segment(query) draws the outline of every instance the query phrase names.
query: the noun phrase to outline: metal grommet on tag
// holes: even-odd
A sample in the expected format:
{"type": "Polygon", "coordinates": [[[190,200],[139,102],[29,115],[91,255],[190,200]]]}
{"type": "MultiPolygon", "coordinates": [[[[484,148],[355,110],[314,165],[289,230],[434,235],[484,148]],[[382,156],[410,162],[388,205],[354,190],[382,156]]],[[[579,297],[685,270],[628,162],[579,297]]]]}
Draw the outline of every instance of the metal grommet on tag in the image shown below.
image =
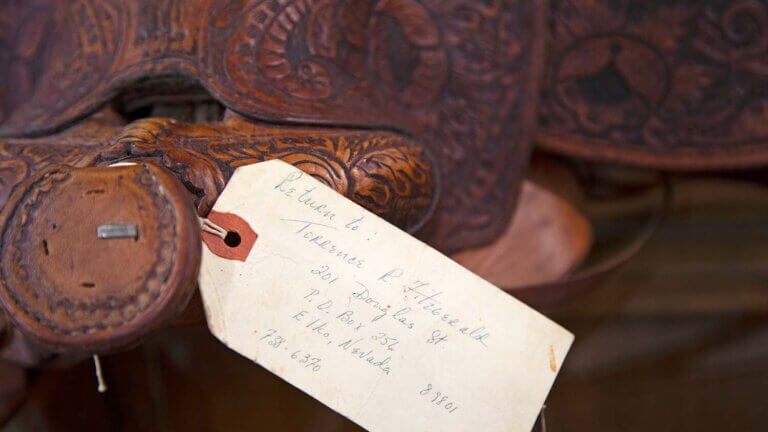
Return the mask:
{"type": "Polygon", "coordinates": [[[202,239],[211,252],[220,257],[244,262],[247,258],[258,236],[257,234],[244,219],[232,213],[223,213],[211,211],[207,219],[201,219],[202,239]]]}

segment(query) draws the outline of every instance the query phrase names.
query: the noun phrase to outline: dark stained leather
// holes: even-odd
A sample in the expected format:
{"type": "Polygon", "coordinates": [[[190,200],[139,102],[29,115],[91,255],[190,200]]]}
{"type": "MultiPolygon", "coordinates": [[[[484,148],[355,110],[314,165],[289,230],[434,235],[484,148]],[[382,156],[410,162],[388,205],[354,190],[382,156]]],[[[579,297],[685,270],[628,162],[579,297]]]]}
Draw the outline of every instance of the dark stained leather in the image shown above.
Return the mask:
{"type": "Polygon", "coordinates": [[[577,157],[669,169],[723,169],[768,165],[768,2],[762,0],[626,1],[559,0],[552,2],[546,72],[538,119],[537,144],[551,150],[577,157]]]}
{"type": "Polygon", "coordinates": [[[129,84],[153,78],[182,75],[198,81],[230,109],[249,118],[281,123],[316,124],[390,130],[415,138],[434,154],[441,181],[439,206],[422,235],[444,252],[491,241],[505,228],[513,210],[526,163],[542,57],[544,0],[199,0],[192,1],[160,0],[55,2],[42,0],[4,2],[0,16],[8,17],[0,35],[8,49],[8,67],[0,69],[0,81],[17,83],[0,95],[0,136],[13,137],[51,133],[95,111],[129,84]]]}
{"type": "MultiPolygon", "coordinates": [[[[651,1],[567,0],[551,2],[548,51],[544,53],[544,0],[160,0],[52,2],[11,0],[0,5],[0,81],[11,84],[0,89],[0,203],[5,203],[0,270],[4,279],[0,299],[15,330],[54,351],[117,349],[138,341],[144,333],[178,311],[143,317],[143,324],[124,332],[112,306],[87,317],[60,312],[57,301],[74,304],[89,296],[81,278],[94,273],[85,261],[67,274],[64,261],[48,266],[40,252],[48,215],[19,216],[15,212],[45,175],[102,176],[115,174],[98,167],[125,160],[150,162],[186,196],[185,208],[193,202],[199,215],[205,215],[236,167],[277,157],[291,162],[383,217],[418,234],[445,253],[490,242],[503,232],[513,211],[527,163],[532,127],[537,121],[536,142],[547,149],[578,157],[670,169],[728,168],[768,164],[767,86],[768,10],[765,0],[707,1],[651,1]],[[218,123],[192,124],[157,118],[139,120],[123,128],[119,123],[93,123],[93,113],[138,86],[171,97],[180,81],[197,82],[226,107],[227,119],[218,123]],[[102,335],[87,325],[116,322],[113,336],[102,335]],[[40,290],[55,297],[35,298],[38,287],[61,287],[76,291],[40,290]],[[51,283],[35,279],[42,268],[55,273],[51,283]],[[78,325],[99,336],[76,338],[78,325]],[[542,100],[534,119],[540,79],[542,100]]],[[[89,251],[90,239],[71,233],[66,242],[89,251]]],[[[71,199],[70,207],[85,220],[92,215],[71,199]]],[[[63,206],[67,195],[50,202],[63,206]]]]}

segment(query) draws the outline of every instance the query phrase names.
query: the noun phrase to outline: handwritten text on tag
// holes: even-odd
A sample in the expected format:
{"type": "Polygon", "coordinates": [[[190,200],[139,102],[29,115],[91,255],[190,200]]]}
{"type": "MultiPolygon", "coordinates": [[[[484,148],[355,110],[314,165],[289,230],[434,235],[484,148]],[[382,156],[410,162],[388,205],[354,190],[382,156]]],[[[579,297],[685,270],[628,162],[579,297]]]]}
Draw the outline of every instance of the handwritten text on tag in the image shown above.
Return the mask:
{"type": "Polygon", "coordinates": [[[377,431],[467,431],[530,431],[574,337],[567,331],[418,240],[381,219],[296,168],[277,160],[238,168],[213,209],[218,212],[235,214],[247,222],[259,236],[244,261],[222,258],[205,249],[199,282],[212,334],[234,350],[256,362],[367,429],[377,431]]]}

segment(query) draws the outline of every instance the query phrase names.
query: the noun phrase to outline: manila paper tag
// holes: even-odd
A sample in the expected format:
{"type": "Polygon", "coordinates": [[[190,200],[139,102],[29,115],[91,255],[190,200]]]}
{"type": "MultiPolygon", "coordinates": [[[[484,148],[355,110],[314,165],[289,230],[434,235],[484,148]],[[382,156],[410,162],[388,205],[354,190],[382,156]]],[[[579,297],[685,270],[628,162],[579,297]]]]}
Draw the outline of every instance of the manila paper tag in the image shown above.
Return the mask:
{"type": "Polygon", "coordinates": [[[246,222],[257,236],[245,260],[223,258],[204,246],[199,283],[210,331],[231,349],[248,358],[370,431],[530,431],[574,338],[571,333],[438,252],[284,161],[274,160],[238,168],[214,206],[214,213],[234,214],[246,222]]]}

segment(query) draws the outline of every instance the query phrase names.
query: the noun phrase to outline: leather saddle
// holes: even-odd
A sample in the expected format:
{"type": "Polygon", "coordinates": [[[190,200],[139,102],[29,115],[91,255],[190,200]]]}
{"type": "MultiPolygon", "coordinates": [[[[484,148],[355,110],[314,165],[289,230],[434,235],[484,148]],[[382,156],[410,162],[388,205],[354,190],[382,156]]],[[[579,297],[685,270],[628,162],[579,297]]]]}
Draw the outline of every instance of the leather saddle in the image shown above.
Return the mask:
{"type": "Polygon", "coordinates": [[[64,357],[123,350],[180,315],[195,292],[200,240],[198,218],[206,215],[236,167],[276,158],[292,163],[355,201],[447,253],[488,244],[502,235],[514,213],[533,145],[573,158],[674,170],[725,169],[768,163],[766,98],[768,6],[759,1],[711,2],[520,1],[510,0],[159,0],[54,2],[11,0],[0,6],[0,239],[0,352],[6,359],[37,366],[64,357]],[[197,107],[184,116],[164,116],[179,103],[197,107]]]}

